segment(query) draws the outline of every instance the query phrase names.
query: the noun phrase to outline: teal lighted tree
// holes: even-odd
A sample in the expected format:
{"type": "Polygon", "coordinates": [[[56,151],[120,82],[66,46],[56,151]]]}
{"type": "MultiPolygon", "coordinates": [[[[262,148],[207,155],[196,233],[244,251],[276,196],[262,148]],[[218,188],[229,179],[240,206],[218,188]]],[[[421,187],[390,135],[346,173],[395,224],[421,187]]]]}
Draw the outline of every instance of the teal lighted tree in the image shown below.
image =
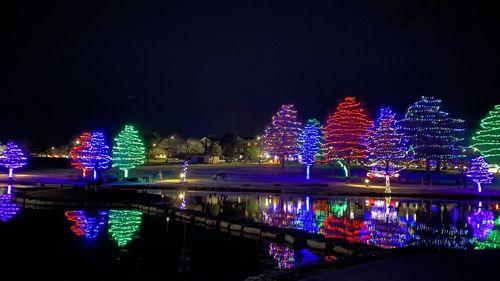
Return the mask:
{"type": "Polygon", "coordinates": [[[500,165],[500,105],[495,105],[495,107],[490,111],[486,117],[482,119],[480,125],[480,129],[477,130],[472,138],[472,147],[478,150],[485,159],[491,164],[500,165]]]}
{"type": "Polygon", "coordinates": [[[109,217],[108,224],[109,226],[108,231],[112,239],[116,241],[117,245],[120,247],[124,247],[133,239],[135,234],[139,231],[142,221],[142,212],[135,210],[109,210],[109,217]]]}
{"type": "Polygon", "coordinates": [[[413,148],[415,159],[425,161],[427,170],[430,170],[430,161],[437,161],[436,169],[439,170],[442,161],[448,160],[453,158],[460,154],[463,148],[461,144],[463,140],[462,136],[464,129],[464,120],[450,117],[448,112],[442,110],[442,101],[433,97],[422,96],[421,98],[408,108],[405,118],[397,123],[408,140],[408,144],[413,148]]]}
{"type": "Polygon", "coordinates": [[[143,164],[145,160],[145,149],[144,144],[142,140],[139,135],[138,131],[134,129],[134,127],[130,125],[126,125],[124,129],[119,134],[115,139],[115,142],[112,150],[113,154],[112,159],[113,167],[117,167],[124,172],[124,176],[128,178],[128,171],[138,166],[143,164]]]}

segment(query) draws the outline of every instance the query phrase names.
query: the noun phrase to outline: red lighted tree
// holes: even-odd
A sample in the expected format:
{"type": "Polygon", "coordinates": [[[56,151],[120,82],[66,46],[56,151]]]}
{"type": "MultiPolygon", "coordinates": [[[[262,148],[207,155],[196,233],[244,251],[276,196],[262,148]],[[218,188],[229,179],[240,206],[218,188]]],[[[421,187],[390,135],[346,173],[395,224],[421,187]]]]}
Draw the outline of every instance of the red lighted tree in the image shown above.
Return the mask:
{"type": "Polygon", "coordinates": [[[280,111],[277,112],[272,118],[272,123],[265,129],[264,138],[265,149],[269,154],[271,156],[279,158],[283,169],[285,166],[285,157],[297,155],[298,151],[298,147],[297,147],[301,124],[298,120],[297,111],[292,103],[288,105],[283,105],[280,111]]]}
{"type": "Polygon", "coordinates": [[[78,138],[75,143],[75,146],[71,149],[69,154],[70,156],[72,166],[77,169],[82,170],[83,176],[86,177],[86,168],[84,164],[86,160],[87,154],[86,152],[90,149],[92,135],[88,132],[83,132],[78,138]]]}
{"type": "Polygon", "coordinates": [[[347,97],[339,103],[335,111],[328,116],[324,130],[325,143],[324,143],[328,160],[332,161],[335,159],[343,159],[346,163],[347,171],[345,176],[350,177],[350,169],[351,161],[355,159],[363,159],[367,157],[368,153],[368,141],[374,123],[368,118],[364,106],[353,97],[347,97]]]}

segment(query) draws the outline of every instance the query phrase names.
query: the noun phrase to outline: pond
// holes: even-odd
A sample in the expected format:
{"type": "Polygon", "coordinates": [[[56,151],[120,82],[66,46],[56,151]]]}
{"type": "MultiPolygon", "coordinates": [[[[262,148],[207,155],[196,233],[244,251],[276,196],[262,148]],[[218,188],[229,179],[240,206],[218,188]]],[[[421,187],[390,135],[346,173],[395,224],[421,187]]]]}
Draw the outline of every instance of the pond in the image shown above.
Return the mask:
{"type": "Polygon", "coordinates": [[[160,191],[151,191],[173,199],[177,206],[233,219],[256,222],[284,228],[300,229],[308,232],[320,234],[329,238],[339,238],[354,242],[366,243],[384,248],[394,248],[414,246],[461,249],[483,249],[500,248],[500,217],[499,202],[438,200],[402,198],[322,197],[289,194],[277,195],[256,194],[206,193],[193,192],[183,193],[176,193],[160,191]]]}
{"type": "Polygon", "coordinates": [[[160,216],[147,215],[138,210],[126,209],[70,209],[44,210],[23,208],[13,201],[13,195],[5,193],[0,196],[0,239],[2,243],[0,257],[3,272],[13,272],[21,274],[18,269],[21,264],[26,270],[22,275],[33,274],[40,278],[88,278],[107,279],[152,277],[159,280],[243,280],[250,276],[258,275],[266,271],[323,262],[332,258],[314,254],[308,249],[293,249],[279,243],[249,239],[164,218],[160,216]]]}
{"type": "MultiPolygon", "coordinates": [[[[18,272],[17,267],[20,263],[28,270],[22,274],[32,273],[39,277],[65,278],[69,277],[110,279],[152,276],[157,279],[174,280],[240,280],[269,271],[335,261],[336,257],[322,254],[308,249],[293,249],[283,244],[237,236],[219,231],[143,213],[134,209],[113,209],[69,208],[46,210],[24,208],[15,202],[12,193],[0,190],[0,240],[2,244],[0,261],[4,272],[18,272]]],[[[177,207],[195,210],[229,219],[257,222],[279,227],[297,229],[330,237],[388,248],[415,246],[476,250],[500,248],[500,214],[498,202],[461,201],[397,198],[327,197],[287,194],[251,194],[149,191],[170,198],[177,207]]]]}

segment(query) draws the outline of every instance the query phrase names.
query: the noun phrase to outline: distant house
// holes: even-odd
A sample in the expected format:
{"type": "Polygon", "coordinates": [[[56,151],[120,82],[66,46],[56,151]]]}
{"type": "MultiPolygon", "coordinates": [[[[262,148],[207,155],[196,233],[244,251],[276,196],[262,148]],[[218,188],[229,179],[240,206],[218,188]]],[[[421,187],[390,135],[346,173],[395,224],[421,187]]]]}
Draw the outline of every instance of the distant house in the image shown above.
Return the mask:
{"type": "Polygon", "coordinates": [[[190,159],[190,163],[193,164],[216,164],[220,162],[220,157],[218,156],[192,156],[190,159]]]}

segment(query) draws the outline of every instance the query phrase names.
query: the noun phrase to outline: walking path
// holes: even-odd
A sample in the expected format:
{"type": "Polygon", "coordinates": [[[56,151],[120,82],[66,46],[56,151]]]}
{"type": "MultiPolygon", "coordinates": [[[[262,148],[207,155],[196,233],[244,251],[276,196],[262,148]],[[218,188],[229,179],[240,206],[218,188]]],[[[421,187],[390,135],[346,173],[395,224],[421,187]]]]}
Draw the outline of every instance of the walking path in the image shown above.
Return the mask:
{"type": "Polygon", "coordinates": [[[496,275],[495,269],[498,263],[500,256],[500,251],[496,250],[486,250],[482,251],[448,251],[440,253],[417,254],[380,260],[357,265],[342,269],[336,269],[330,270],[302,279],[301,281],[351,280],[362,281],[376,281],[399,280],[411,281],[448,280],[452,281],[459,280],[494,280],[496,275]]]}
{"type": "MultiPolygon", "coordinates": [[[[371,183],[367,184],[363,183],[364,177],[354,178],[350,184],[346,184],[343,178],[330,176],[330,171],[323,169],[317,171],[316,178],[305,180],[301,169],[292,167],[284,170],[270,166],[240,166],[192,165],[189,171],[187,183],[181,183],[177,173],[178,166],[150,166],[140,167],[134,170],[133,175],[140,179],[162,170],[164,180],[152,182],[130,182],[122,181],[111,183],[112,186],[123,188],[152,189],[184,189],[215,191],[262,192],[301,193],[325,195],[378,196],[384,196],[384,182],[371,183]],[[227,180],[214,180],[213,176],[222,170],[227,174],[227,180]]],[[[465,188],[454,185],[427,185],[415,184],[416,180],[409,184],[396,182],[392,183],[392,196],[430,197],[462,199],[500,199],[500,186],[485,186],[482,193],[478,193],[471,183],[465,188]]],[[[77,180],[80,172],[74,169],[44,169],[46,170],[21,171],[15,175],[15,186],[30,185],[61,187],[78,185],[82,186],[87,183],[77,180]]],[[[8,179],[4,173],[0,177],[0,182],[8,183],[8,179]]]]}

